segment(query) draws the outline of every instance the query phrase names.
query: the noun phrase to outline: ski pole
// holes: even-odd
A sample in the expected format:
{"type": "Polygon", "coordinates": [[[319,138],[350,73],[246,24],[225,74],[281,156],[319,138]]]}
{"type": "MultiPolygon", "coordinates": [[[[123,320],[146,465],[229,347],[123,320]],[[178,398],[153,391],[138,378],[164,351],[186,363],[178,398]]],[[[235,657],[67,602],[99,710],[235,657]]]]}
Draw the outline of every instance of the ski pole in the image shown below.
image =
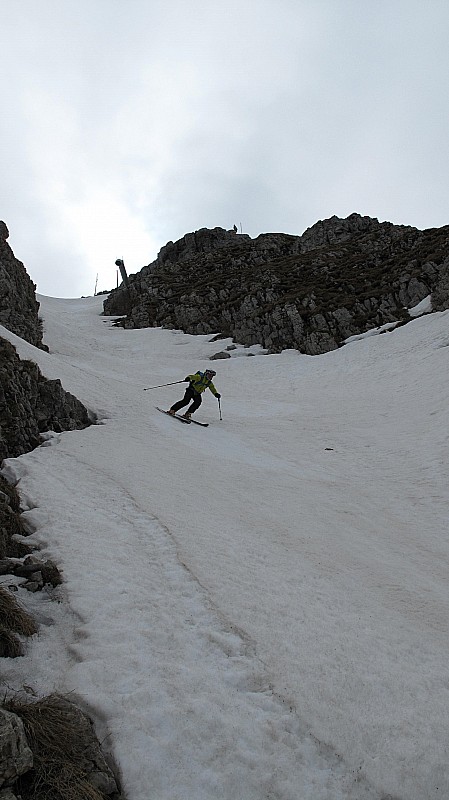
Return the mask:
{"type": "Polygon", "coordinates": [[[165,387],[166,386],[174,385],[177,384],[186,382],[182,380],[174,382],[151,387],[147,387],[142,390],[146,391],[152,389],[165,387]]]}
{"type": "Polygon", "coordinates": [[[218,398],[219,412],[219,418],[221,422],[222,420],[221,405],[220,398],[218,398]]]}

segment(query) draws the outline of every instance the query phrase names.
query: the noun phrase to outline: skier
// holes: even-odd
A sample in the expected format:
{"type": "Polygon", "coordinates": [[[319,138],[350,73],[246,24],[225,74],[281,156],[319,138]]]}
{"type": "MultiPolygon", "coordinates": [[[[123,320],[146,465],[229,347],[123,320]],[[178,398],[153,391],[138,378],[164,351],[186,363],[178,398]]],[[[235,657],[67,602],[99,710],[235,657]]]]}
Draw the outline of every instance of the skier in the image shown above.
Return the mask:
{"type": "Polygon", "coordinates": [[[186,377],[184,381],[189,383],[184,395],[183,399],[174,404],[168,411],[169,415],[174,415],[178,410],[191,403],[188,409],[182,416],[189,420],[191,416],[198,408],[202,402],[201,394],[208,388],[212,393],[219,400],[221,396],[217,391],[211,379],[217,374],[214,370],[209,369],[204,372],[199,371],[186,377]]]}

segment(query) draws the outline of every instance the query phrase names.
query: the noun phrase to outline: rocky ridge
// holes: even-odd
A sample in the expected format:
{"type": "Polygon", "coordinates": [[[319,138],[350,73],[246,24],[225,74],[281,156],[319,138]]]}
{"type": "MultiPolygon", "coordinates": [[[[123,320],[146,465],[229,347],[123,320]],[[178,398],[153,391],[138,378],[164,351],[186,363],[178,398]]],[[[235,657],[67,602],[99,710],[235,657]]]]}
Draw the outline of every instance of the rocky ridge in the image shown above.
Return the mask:
{"type": "Polygon", "coordinates": [[[104,314],[125,316],[120,322],[125,328],[160,326],[197,334],[222,334],[243,345],[260,344],[271,353],[292,347],[311,356],[336,349],[349,337],[388,323],[410,321],[409,310],[430,294],[434,311],[449,308],[449,226],[422,231],[412,227],[396,225],[353,213],[346,220],[335,217],[317,223],[300,236],[277,233],[262,234],[255,239],[219,228],[199,230],[163,247],[156,260],[129,279],[129,288],[122,286],[110,293],[104,304],[104,314]]]}

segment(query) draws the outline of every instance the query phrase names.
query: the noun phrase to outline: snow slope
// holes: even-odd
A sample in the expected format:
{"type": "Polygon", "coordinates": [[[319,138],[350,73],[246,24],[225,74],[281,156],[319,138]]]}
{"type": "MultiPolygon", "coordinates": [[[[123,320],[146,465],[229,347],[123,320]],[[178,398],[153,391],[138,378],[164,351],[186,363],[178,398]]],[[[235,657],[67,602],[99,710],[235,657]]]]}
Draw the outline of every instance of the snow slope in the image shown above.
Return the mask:
{"type": "Polygon", "coordinates": [[[196,417],[211,424],[207,429],[182,424],[155,411],[156,404],[166,408],[182,395],[183,385],[143,391],[147,387],[183,379],[186,374],[210,366],[209,356],[229,343],[162,329],[125,331],[101,315],[103,297],[63,300],[40,297],[48,353],[39,351],[1,328],[23,357],[35,359],[45,376],[60,379],[102,422],[84,431],[53,435],[33,453],[5,462],[4,472],[18,482],[35,542],[64,568],[63,604],[44,594],[27,597],[43,623],[25,658],[6,664],[2,680],[11,687],[30,683],[35,692],[62,691],[78,696],[93,715],[119,766],[127,800],[376,800],[430,800],[449,796],[448,745],[449,693],[449,493],[448,480],[449,312],[429,314],[391,332],[351,342],[340,350],[313,358],[289,350],[279,355],[241,357],[215,362],[217,388],[222,394],[222,421],[215,398],[208,392],[196,417]]]}

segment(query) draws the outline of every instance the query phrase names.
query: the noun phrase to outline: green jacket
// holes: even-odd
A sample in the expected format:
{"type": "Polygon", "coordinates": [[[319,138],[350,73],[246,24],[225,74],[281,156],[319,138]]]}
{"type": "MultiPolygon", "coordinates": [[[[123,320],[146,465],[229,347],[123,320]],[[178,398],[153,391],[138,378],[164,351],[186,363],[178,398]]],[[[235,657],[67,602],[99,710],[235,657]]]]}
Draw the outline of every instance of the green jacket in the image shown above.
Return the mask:
{"type": "Polygon", "coordinates": [[[207,387],[217,398],[218,394],[219,394],[214,385],[213,382],[205,377],[204,373],[198,371],[197,373],[187,376],[185,380],[190,382],[191,387],[200,395],[207,387]]]}

